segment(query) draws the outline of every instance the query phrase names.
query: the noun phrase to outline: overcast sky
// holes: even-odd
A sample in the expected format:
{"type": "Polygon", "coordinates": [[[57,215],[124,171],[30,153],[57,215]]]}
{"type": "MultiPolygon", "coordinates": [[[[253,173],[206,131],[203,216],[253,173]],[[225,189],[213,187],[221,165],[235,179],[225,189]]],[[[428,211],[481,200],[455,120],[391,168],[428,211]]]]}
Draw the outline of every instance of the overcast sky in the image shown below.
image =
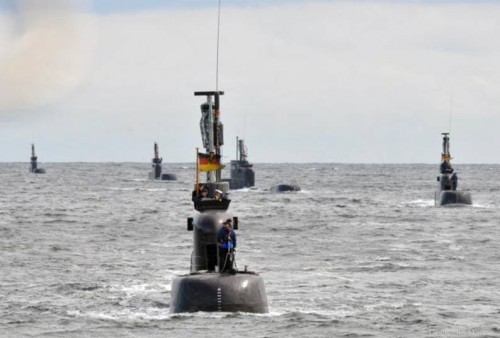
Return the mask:
{"type": "MultiPolygon", "coordinates": [[[[246,139],[251,162],[438,163],[440,158],[442,132],[449,131],[451,114],[451,150],[455,163],[500,163],[500,1],[374,1],[222,0],[219,88],[227,93],[222,98],[222,118],[225,128],[225,162],[234,157],[236,135],[246,139]]],[[[153,141],[158,141],[164,162],[193,162],[194,148],[202,146],[199,127],[201,97],[192,96],[195,90],[215,90],[217,0],[167,1],[97,0],[93,1],[49,0],[0,0],[0,162],[29,161],[30,143],[35,142],[40,162],[105,161],[151,161],[153,141]]]]}

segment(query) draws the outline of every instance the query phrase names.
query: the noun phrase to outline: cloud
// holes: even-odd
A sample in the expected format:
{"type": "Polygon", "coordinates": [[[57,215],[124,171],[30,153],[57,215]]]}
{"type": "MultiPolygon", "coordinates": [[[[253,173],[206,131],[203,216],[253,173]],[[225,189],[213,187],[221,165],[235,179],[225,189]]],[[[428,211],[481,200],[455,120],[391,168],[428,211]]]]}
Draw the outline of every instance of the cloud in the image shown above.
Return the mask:
{"type": "MultiPolygon", "coordinates": [[[[389,2],[338,2],[250,8],[225,8],[222,13],[219,87],[227,93],[222,99],[223,121],[226,127],[227,153],[232,152],[234,136],[245,134],[253,161],[272,162],[295,161],[348,162],[432,162],[439,158],[440,133],[448,128],[450,94],[454,96],[452,139],[456,160],[479,162],[488,155],[487,149],[493,144],[500,146],[500,140],[493,128],[498,121],[500,70],[496,65],[500,55],[500,43],[496,37],[500,31],[500,5],[442,4],[397,4],[389,2]],[[472,135],[482,128],[482,134],[492,136],[488,145],[472,135]],[[460,141],[478,150],[470,153],[461,153],[460,141]]],[[[149,161],[151,142],[157,140],[167,161],[192,161],[192,149],[201,144],[198,128],[200,99],[193,96],[193,91],[213,89],[215,85],[215,65],[216,11],[212,9],[170,9],[101,15],[91,18],[98,35],[92,64],[76,90],[52,102],[50,118],[65,126],[64,131],[54,129],[39,116],[36,129],[54,134],[53,151],[70,160],[149,161]],[[56,138],[78,147],[78,158],[59,147],[56,138]]]]}
{"type": "Polygon", "coordinates": [[[83,34],[84,25],[78,21],[82,2],[74,1],[51,0],[42,2],[38,2],[31,0],[17,0],[18,11],[10,16],[10,30],[4,40],[10,41],[1,52],[0,73],[0,114],[10,114],[27,111],[59,100],[72,91],[82,80],[84,73],[85,66],[90,56],[89,51],[90,42],[83,34]]]}

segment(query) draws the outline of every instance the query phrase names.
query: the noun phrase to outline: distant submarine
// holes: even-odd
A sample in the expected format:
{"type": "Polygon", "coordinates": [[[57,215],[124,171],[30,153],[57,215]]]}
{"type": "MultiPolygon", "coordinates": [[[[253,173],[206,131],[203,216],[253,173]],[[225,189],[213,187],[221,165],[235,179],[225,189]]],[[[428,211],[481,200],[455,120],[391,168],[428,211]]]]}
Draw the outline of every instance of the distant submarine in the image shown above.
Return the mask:
{"type": "Polygon", "coordinates": [[[32,173],[42,174],[46,173],[45,169],[41,168],[38,168],[37,159],[38,158],[35,153],[35,147],[33,143],[31,146],[31,151],[30,166],[29,170],[31,174],[32,173]]]}
{"type": "Polygon", "coordinates": [[[301,191],[301,187],[297,185],[289,184],[278,184],[271,187],[270,191],[275,193],[290,192],[296,192],[301,191]]]}
{"type": "Polygon", "coordinates": [[[192,196],[194,207],[199,213],[193,218],[188,218],[187,227],[188,231],[193,231],[193,251],[191,255],[191,266],[189,274],[178,277],[173,281],[171,295],[170,312],[177,313],[202,311],[207,312],[235,312],[268,313],[267,299],[263,279],[256,273],[246,269],[242,270],[237,269],[231,254],[226,257],[224,262],[219,261],[219,248],[217,244],[217,236],[224,220],[233,219],[234,229],[238,229],[238,218],[229,216],[227,210],[231,201],[227,198],[228,182],[221,182],[221,166],[220,162],[221,148],[223,144],[223,127],[220,121],[219,96],[224,94],[220,91],[208,91],[206,92],[195,92],[195,96],[207,96],[207,102],[201,105],[202,115],[200,126],[206,154],[197,153],[197,178],[201,169],[206,172],[206,183],[201,184],[196,182],[192,196]],[[221,192],[225,194],[225,198],[215,199],[221,192]],[[227,261],[232,265],[226,269],[227,261]],[[199,193],[202,188],[203,194],[199,193]]]}
{"type": "Polygon", "coordinates": [[[230,163],[230,179],[223,179],[224,182],[229,182],[229,189],[238,189],[247,188],[255,186],[255,173],[253,169],[253,165],[248,160],[248,153],[243,139],[239,139],[237,136],[236,141],[236,160],[232,160],[230,163]]]}
{"type": "Polygon", "coordinates": [[[438,189],[435,195],[435,205],[461,204],[472,205],[472,198],[470,192],[461,191],[457,190],[458,184],[458,177],[451,165],[450,161],[452,159],[450,151],[449,133],[442,133],[443,137],[443,152],[441,157],[440,174],[437,178],[439,184],[438,189]]]}
{"type": "Polygon", "coordinates": [[[154,146],[154,156],[152,160],[152,170],[153,171],[148,174],[149,179],[164,180],[176,180],[177,178],[175,174],[167,173],[162,173],[162,161],[163,159],[159,157],[159,149],[157,144],[155,141],[154,146]]]}

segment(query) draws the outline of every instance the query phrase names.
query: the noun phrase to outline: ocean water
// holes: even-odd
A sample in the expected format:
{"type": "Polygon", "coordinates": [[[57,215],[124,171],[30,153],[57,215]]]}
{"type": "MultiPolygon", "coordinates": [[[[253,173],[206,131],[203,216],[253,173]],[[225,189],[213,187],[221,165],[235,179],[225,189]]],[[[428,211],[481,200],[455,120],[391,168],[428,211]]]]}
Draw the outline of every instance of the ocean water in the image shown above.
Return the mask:
{"type": "Polygon", "coordinates": [[[169,314],[171,282],[175,276],[189,272],[192,234],[186,230],[186,218],[195,215],[190,198],[194,175],[193,164],[171,164],[166,171],[177,174],[178,182],[148,181],[149,163],[96,163],[42,164],[48,173],[44,175],[28,174],[26,163],[0,163],[0,337],[430,337],[500,337],[500,165],[455,165],[460,177],[459,189],[471,190],[474,206],[434,207],[434,196],[439,165],[281,164],[255,164],[257,188],[232,191],[230,212],[239,218],[237,266],[259,271],[265,282],[270,314],[222,313],[169,314]],[[279,182],[300,184],[304,191],[297,193],[272,194],[268,190],[270,186],[279,182]]]}

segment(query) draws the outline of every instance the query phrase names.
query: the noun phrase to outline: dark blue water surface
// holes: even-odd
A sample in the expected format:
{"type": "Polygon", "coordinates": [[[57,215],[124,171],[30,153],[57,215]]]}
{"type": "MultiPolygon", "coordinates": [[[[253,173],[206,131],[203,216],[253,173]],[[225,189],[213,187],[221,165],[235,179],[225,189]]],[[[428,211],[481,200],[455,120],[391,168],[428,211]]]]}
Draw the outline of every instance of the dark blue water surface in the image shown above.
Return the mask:
{"type": "Polygon", "coordinates": [[[11,337],[494,337],[500,337],[500,165],[455,165],[461,179],[458,187],[472,191],[474,206],[434,207],[434,196],[438,165],[282,164],[255,164],[257,188],[231,192],[231,212],[240,219],[238,264],[260,272],[267,289],[270,313],[265,315],[238,313],[205,313],[170,315],[169,310],[171,282],[175,276],[189,271],[192,233],[186,231],[186,218],[195,215],[189,197],[195,174],[193,164],[170,165],[168,171],[178,175],[178,182],[147,181],[149,163],[112,163],[44,164],[47,175],[27,174],[27,164],[0,163],[0,336],[11,337]],[[274,194],[268,191],[269,186],[282,182],[298,184],[304,189],[298,193],[274,194]]]}

